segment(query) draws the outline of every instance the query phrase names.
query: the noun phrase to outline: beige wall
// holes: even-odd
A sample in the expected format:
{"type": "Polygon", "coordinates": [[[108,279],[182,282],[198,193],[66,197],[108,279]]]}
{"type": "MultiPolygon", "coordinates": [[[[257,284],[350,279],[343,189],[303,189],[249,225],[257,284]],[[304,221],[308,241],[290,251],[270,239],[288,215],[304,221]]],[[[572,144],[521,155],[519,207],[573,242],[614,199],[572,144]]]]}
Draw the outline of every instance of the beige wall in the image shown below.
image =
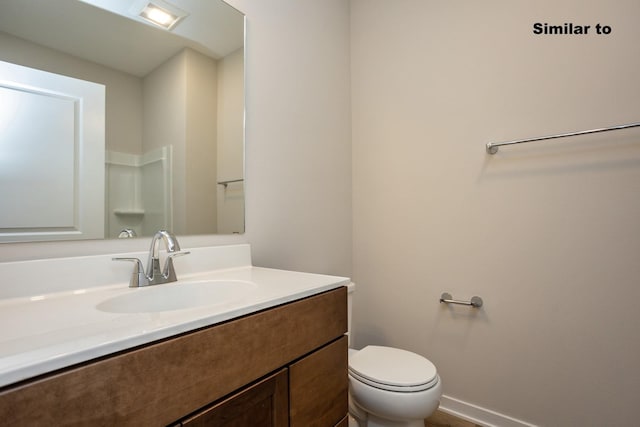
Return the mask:
{"type": "Polygon", "coordinates": [[[586,3],[578,0],[447,2],[423,0],[352,0],[353,252],[353,277],[357,284],[354,326],[356,347],[374,343],[404,347],[429,357],[439,369],[447,396],[535,424],[547,426],[623,426],[636,424],[640,379],[640,342],[637,338],[640,265],[640,131],[634,130],[501,149],[495,157],[485,155],[485,143],[640,121],[640,56],[638,52],[640,3],[634,0],[586,3]],[[614,29],[610,36],[533,36],[532,23],[539,22],[609,25],[614,29]],[[444,290],[463,300],[479,294],[486,303],[482,310],[439,305],[438,298],[444,290]]]}
{"type": "Polygon", "coordinates": [[[341,0],[275,0],[267,2],[259,0],[234,0],[228,2],[247,14],[247,119],[246,190],[247,238],[251,244],[255,264],[266,266],[335,274],[349,275],[351,270],[351,175],[348,2],[341,0]]]}
{"type": "Polygon", "coordinates": [[[205,234],[217,232],[216,180],[217,176],[217,119],[218,114],[217,91],[217,62],[212,59],[193,50],[188,49],[186,53],[186,71],[187,75],[186,96],[186,112],[187,122],[185,167],[186,173],[186,221],[184,234],[205,234]]]}

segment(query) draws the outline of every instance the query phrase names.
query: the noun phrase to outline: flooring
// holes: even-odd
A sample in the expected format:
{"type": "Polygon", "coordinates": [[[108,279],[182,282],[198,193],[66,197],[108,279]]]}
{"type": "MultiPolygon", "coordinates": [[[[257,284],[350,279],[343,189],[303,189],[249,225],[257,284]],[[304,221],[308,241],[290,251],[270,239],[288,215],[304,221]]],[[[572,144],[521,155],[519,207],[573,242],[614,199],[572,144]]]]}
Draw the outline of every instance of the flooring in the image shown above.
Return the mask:
{"type": "Polygon", "coordinates": [[[432,416],[425,420],[425,427],[483,427],[479,425],[462,419],[461,419],[438,410],[432,416]]]}

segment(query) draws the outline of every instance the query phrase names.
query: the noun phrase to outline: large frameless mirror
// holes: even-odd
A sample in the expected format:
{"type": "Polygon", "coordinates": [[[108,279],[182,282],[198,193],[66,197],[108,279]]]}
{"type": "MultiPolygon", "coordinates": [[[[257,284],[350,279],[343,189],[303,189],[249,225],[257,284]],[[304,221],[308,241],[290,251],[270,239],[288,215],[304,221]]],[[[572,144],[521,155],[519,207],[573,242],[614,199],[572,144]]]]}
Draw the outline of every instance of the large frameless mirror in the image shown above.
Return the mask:
{"type": "Polygon", "coordinates": [[[220,0],[0,0],[0,201],[0,242],[112,238],[151,235],[161,228],[183,235],[244,233],[244,15],[220,0]],[[168,30],[149,21],[151,3],[178,19],[168,30]]]}

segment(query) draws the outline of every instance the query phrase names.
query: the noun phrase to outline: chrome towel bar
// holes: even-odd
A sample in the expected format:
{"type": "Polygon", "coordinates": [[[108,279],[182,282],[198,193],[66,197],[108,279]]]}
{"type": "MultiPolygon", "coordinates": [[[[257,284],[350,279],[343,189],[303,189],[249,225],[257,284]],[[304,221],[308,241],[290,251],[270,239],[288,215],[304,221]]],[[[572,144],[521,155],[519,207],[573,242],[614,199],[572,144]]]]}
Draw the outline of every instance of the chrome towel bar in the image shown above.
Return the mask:
{"type": "Polygon", "coordinates": [[[491,142],[486,144],[486,149],[487,153],[492,155],[497,153],[500,146],[511,145],[532,142],[553,139],[574,136],[611,131],[636,127],[640,127],[640,123],[631,123],[622,125],[588,130],[539,137],[503,142],[491,142]]]}
{"type": "Polygon", "coordinates": [[[462,305],[471,306],[475,308],[480,308],[483,304],[483,299],[478,296],[473,296],[470,301],[454,300],[451,294],[445,292],[441,295],[440,299],[440,303],[455,304],[462,305]]]}
{"type": "Polygon", "coordinates": [[[228,184],[233,183],[239,182],[243,182],[245,180],[243,179],[236,179],[234,180],[230,180],[217,182],[218,185],[223,185],[226,189],[228,185],[228,184]]]}

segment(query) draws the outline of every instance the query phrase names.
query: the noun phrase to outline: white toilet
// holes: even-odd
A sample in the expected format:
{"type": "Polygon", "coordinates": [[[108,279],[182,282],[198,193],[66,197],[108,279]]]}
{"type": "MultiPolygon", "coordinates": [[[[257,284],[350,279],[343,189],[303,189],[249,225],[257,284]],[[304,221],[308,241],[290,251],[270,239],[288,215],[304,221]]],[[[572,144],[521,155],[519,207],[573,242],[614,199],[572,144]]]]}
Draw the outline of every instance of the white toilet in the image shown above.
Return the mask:
{"type": "MultiPolygon", "coordinates": [[[[417,354],[396,348],[379,346],[368,346],[360,350],[349,349],[349,401],[350,427],[424,427],[424,420],[437,409],[442,392],[442,385],[435,366],[427,359],[417,354]]],[[[349,330],[351,329],[351,318],[352,296],[356,286],[352,283],[348,287],[348,308],[349,330]]]]}

